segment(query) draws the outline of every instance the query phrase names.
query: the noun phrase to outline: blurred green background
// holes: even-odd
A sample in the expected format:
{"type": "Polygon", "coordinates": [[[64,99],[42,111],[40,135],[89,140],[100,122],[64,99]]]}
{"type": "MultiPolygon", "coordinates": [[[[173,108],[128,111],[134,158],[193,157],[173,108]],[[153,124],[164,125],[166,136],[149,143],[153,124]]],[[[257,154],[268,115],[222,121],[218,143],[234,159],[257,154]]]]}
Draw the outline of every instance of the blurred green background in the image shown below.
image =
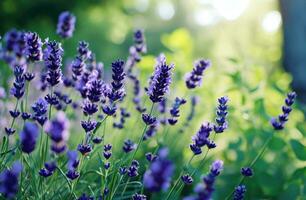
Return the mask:
{"type": "MultiPolygon", "coordinates": [[[[283,65],[283,40],[282,21],[278,0],[129,0],[119,1],[77,0],[71,1],[49,0],[0,0],[0,35],[14,27],[21,30],[36,31],[42,38],[59,39],[55,33],[58,14],[66,9],[72,12],[77,16],[76,30],[73,37],[65,42],[64,46],[66,58],[72,58],[76,53],[76,47],[79,40],[88,41],[98,60],[103,62],[107,71],[113,60],[120,58],[126,59],[128,55],[128,49],[132,42],[132,33],[135,28],[144,28],[148,49],[148,53],[143,59],[138,67],[141,72],[142,86],[146,85],[146,80],[151,74],[154,64],[154,57],[163,52],[176,66],[175,80],[176,84],[172,86],[177,96],[185,94],[183,78],[185,73],[191,70],[193,61],[201,57],[212,59],[213,67],[208,70],[204,78],[203,87],[195,92],[201,98],[194,124],[181,139],[175,142],[187,147],[183,150],[173,150],[171,155],[177,164],[182,164],[191,154],[186,143],[197,129],[202,121],[214,119],[216,100],[220,95],[227,95],[231,98],[230,125],[229,131],[217,137],[218,148],[210,156],[211,160],[219,158],[224,160],[226,169],[217,182],[216,199],[222,199],[235,185],[239,179],[239,169],[253,159],[267,136],[272,130],[269,124],[270,117],[279,114],[285,93],[291,90],[290,85],[296,75],[285,72],[283,65]]],[[[248,188],[247,199],[305,199],[306,165],[305,137],[306,133],[304,97],[303,83],[295,83],[294,87],[301,91],[298,95],[302,97],[291,116],[286,130],[277,134],[264,158],[259,161],[255,167],[255,176],[246,182],[248,188]]],[[[2,85],[6,86],[9,70],[1,62],[0,75],[2,85]]],[[[190,193],[192,188],[186,187],[184,194],[190,193]]],[[[306,74],[305,66],[298,72],[306,74]]],[[[188,114],[188,105],[182,112],[188,114]]],[[[176,130],[172,130],[170,134],[176,135],[176,130]]],[[[207,166],[202,172],[206,172],[207,166]]]]}

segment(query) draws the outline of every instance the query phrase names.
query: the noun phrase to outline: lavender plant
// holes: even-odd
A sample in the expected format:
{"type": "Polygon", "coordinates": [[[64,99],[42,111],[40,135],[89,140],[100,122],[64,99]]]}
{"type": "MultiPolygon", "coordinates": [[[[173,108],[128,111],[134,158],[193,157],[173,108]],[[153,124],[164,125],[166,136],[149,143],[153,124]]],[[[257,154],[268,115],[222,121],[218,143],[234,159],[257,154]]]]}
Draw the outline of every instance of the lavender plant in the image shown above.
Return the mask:
{"type": "MultiPolygon", "coordinates": [[[[209,161],[208,153],[218,147],[217,135],[225,134],[231,123],[228,117],[230,111],[229,98],[225,96],[218,97],[215,120],[203,122],[196,133],[182,146],[176,141],[190,129],[195,115],[200,109],[196,107],[198,99],[189,93],[201,87],[204,73],[212,63],[203,58],[196,61],[191,72],[186,74],[185,84],[187,92],[184,98],[176,97],[171,88],[176,80],[173,76],[175,72],[174,64],[168,64],[164,53],[158,56],[151,76],[147,78],[147,88],[141,80],[138,64],[147,52],[147,46],[143,30],[135,30],[134,35],[134,43],[130,48],[127,60],[117,59],[111,63],[111,81],[103,71],[103,63],[97,61],[87,42],[80,41],[77,48],[77,54],[65,70],[62,64],[65,50],[62,42],[42,40],[37,33],[12,30],[5,34],[0,54],[2,59],[13,72],[13,82],[10,101],[14,103],[14,108],[9,110],[10,124],[3,128],[0,157],[0,197],[4,199],[77,199],[81,200],[96,199],[132,199],[136,200],[155,199],[174,199],[199,200],[212,199],[218,187],[218,180],[222,170],[227,171],[227,161],[215,160],[206,174],[199,180],[199,174],[204,172],[209,161]],[[179,148],[184,149],[190,157],[186,163],[183,158],[181,164],[177,164],[172,156],[173,151],[179,148]],[[190,103],[190,109],[182,123],[180,119],[186,105],[190,103]],[[39,83],[41,91],[33,89],[35,84],[29,85],[30,81],[39,83]],[[34,97],[31,109],[27,108],[29,96],[34,97]],[[194,191],[187,195],[183,189],[194,186],[194,191]],[[130,126],[130,119],[136,119],[135,126],[130,126]],[[173,102],[169,108],[167,102],[173,102]],[[32,68],[34,63],[37,68],[32,68]],[[130,103],[135,104],[131,108],[130,103]],[[132,87],[132,92],[128,91],[132,87]]],[[[274,135],[273,131],[254,159],[246,166],[241,168],[241,179],[226,199],[243,200],[247,191],[245,179],[256,175],[254,168],[257,161],[262,157],[274,135]]],[[[63,40],[72,37],[75,29],[76,17],[67,11],[60,14],[56,32],[63,40]]],[[[276,118],[271,119],[271,126],[275,132],[284,129],[296,97],[296,93],[292,92],[287,95],[281,114],[276,118]]]]}

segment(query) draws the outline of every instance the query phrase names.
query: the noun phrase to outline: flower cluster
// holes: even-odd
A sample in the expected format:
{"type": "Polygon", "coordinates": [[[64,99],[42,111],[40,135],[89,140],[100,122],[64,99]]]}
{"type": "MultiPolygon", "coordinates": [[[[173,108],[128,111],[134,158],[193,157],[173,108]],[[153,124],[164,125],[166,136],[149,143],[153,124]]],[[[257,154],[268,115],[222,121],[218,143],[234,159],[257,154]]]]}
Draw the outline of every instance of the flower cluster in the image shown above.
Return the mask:
{"type": "Polygon", "coordinates": [[[201,85],[202,81],[203,74],[205,70],[209,67],[210,67],[211,64],[209,60],[199,59],[201,60],[196,61],[193,68],[192,72],[188,73],[186,76],[186,86],[188,89],[192,89],[196,88],[196,87],[201,85]]]}
{"type": "Polygon", "coordinates": [[[149,86],[147,93],[152,102],[155,103],[159,102],[163,100],[165,94],[168,92],[171,81],[171,76],[174,65],[172,64],[170,65],[166,64],[166,61],[165,57],[159,57],[157,63],[155,70],[151,78],[149,86]]]}
{"type": "Polygon", "coordinates": [[[144,177],[144,187],[148,189],[149,191],[154,192],[158,192],[161,190],[165,191],[169,188],[171,180],[174,170],[174,166],[172,162],[167,158],[168,154],[168,149],[165,148],[160,150],[158,154],[158,158],[154,160],[151,164],[150,169],[145,172],[144,177]]]}
{"type": "Polygon", "coordinates": [[[196,156],[202,153],[201,147],[206,146],[209,148],[213,148],[216,147],[216,146],[213,140],[209,139],[209,137],[213,129],[210,123],[206,122],[207,123],[202,124],[199,130],[196,135],[192,137],[193,142],[194,143],[190,144],[190,148],[196,156]]]}
{"type": "Polygon", "coordinates": [[[57,31],[56,31],[58,35],[59,35],[63,38],[68,38],[72,37],[75,27],[76,17],[71,13],[67,11],[66,11],[64,12],[63,12],[59,15],[57,27],[57,31]]]}
{"type": "Polygon", "coordinates": [[[277,117],[279,118],[273,118],[271,119],[271,123],[275,130],[281,130],[283,129],[285,124],[288,120],[289,115],[292,110],[292,106],[294,103],[296,96],[297,96],[295,92],[291,92],[287,94],[287,98],[285,100],[285,104],[286,105],[282,106],[282,112],[284,112],[277,117]]]}

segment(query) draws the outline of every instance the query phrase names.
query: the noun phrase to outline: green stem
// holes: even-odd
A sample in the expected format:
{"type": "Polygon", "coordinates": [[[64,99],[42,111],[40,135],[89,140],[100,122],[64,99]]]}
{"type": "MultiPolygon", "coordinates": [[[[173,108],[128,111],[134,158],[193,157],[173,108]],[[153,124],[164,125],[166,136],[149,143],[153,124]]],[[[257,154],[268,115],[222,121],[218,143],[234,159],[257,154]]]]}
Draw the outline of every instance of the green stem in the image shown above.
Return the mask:
{"type": "Polygon", "coordinates": [[[171,196],[171,195],[174,191],[174,190],[179,183],[181,177],[185,171],[185,169],[187,169],[190,164],[195,156],[195,155],[194,153],[187,163],[183,168],[180,173],[177,179],[176,180],[174,185],[171,189],[166,198],[166,200],[168,200],[171,196]]]}
{"type": "MultiPolygon", "coordinates": [[[[139,139],[138,144],[137,142],[137,146],[132,156],[132,158],[130,162],[131,163],[134,159],[136,155],[136,154],[140,147],[143,141],[143,138],[147,129],[148,125],[147,124],[145,125],[140,138],[139,139]]],[[[154,104],[153,102],[150,110],[149,116],[151,116],[152,112],[153,112],[154,104]]]]}
{"type": "Polygon", "coordinates": [[[121,194],[121,198],[122,198],[127,188],[127,186],[130,180],[130,176],[127,180],[127,182],[126,182],[123,190],[121,194]]]}
{"type": "MultiPolygon", "coordinates": [[[[274,135],[273,132],[266,140],[262,147],[261,148],[261,149],[254,159],[251,161],[248,167],[252,168],[261,157],[264,153],[267,147],[272,139],[274,135]]],[[[235,188],[226,198],[226,200],[229,200],[231,198],[235,191],[235,188]]],[[[245,177],[243,176],[240,180],[238,184],[239,185],[241,185],[244,180],[245,177]]]]}

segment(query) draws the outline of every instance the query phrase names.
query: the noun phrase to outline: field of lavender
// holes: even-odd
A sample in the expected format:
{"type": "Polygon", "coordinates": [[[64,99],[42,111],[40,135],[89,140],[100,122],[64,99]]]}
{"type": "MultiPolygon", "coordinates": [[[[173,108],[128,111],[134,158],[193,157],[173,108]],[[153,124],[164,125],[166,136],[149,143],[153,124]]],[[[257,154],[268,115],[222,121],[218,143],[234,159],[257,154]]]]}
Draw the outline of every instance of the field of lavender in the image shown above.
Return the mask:
{"type": "Polygon", "coordinates": [[[290,78],[283,72],[276,72],[254,65],[246,70],[244,61],[234,58],[225,58],[228,69],[221,69],[219,61],[210,60],[209,57],[182,59],[181,43],[186,50],[188,43],[178,40],[178,36],[188,38],[188,33],[181,28],[163,38],[164,43],[171,51],[155,55],[149,54],[145,30],[136,28],[130,41],[127,58],[120,58],[113,55],[111,66],[104,66],[103,62],[98,61],[89,43],[80,38],[74,52],[68,52],[75,57],[64,60],[65,44],[79,30],[74,27],[78,21],[72,12],[66,11],[59,14],[57,27],[53,29],[59,35],[55,40],[48,38],[41,38],[38,33],[27,30],[9,29],[1,39],[0,53],[2,73],[6,72],[11,77],[0,77],[9,80],[0,87],[1,138],[0,151],[0,199],[77,199],[81,200],[98,199],[131,199],[135,200],[156,199],[172,200],[176,199],[191,200],[230,199],[238,200],[247,199],[305,199],[305,171],[306,152],[303,139],[306,133],[306,127],[302,112],[296,99],[298,94],[290,90],[290,78]]]}

